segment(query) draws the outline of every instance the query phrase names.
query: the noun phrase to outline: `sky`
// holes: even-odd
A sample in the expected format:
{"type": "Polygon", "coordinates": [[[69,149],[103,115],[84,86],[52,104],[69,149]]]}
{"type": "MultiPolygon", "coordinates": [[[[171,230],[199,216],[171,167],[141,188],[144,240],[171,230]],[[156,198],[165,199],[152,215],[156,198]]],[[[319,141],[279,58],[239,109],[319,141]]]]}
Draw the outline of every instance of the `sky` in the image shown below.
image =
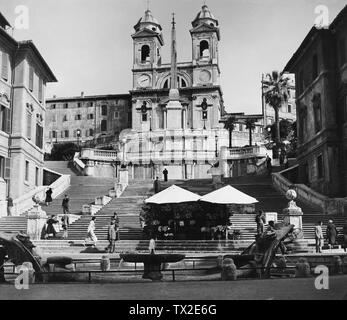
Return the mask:
{"type": "MultiPolygon", "coordinates": [[[[13,26],[18,14],[14,13],[17,5],[25,5],[29,10],[29,27],[25,29],[14,29],[13,35],[16,40],[32,39],[58,79],[57,83],[48,84],[46,97],[59,96],[78,96],[83,90],[85,95],[126,93],[132,89],[132,73],[133,49],[131,36],[134,32],[133,28],[146,9],[148,0],[0,0],[0,10],[13,26]]],[[[269,73],[273,70],[281,70],[296,50],[314,23],[317,16],[315,9],[317,5],[326,5],[329,11],[330,22],[346,4],[346,0],[205,0],[206,4],[219,21],[221,37],[219,51],[222,90],[225,105],[228,112],[261,113],[261,78],[263,73],[269,73]]],[[[149,6],[154,16],[162,26],[165,45],[162,51],[163,62],[170,62],[170,24],[173,11],[176,15],[178,62],[191,61],[191,39],[190,35],[191,23],[204,4],[204,0],[149,0],[149,6]]]]}

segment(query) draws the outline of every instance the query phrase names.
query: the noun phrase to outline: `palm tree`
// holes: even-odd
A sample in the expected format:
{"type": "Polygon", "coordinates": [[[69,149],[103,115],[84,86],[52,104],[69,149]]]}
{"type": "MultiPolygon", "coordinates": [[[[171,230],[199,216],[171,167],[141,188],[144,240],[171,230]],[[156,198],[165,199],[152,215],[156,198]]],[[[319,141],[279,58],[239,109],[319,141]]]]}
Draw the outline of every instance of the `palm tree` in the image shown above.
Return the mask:
{"type": "Polygon", "coordinates": [[[246,119],[246,129],[250,130],[249,131],[249,145],[252,146],[252,132],[255,128],[255,120],[253,119],[246,119]]]}
{"type": "Polygon", "coordinates": [[[289,97],[289,89],[292,88],[290,84],[290,78],[284,76],[284,72],[272,71],[272,74],[267,74],[266,79],[262,81],[263,87],[266,90],[263,93],[265,98],[265,102],[269,104],[274,109],[275,113],[275,122],[276,126],[275,135],[275,139],[276,149],[275,156],[278,157],[278,153],[280,141],[279,113],[279,110],[284,102],[287,102],[289,97]]]}
{"type": "Polygon", "coordinates": [[[232,148],[232,131],[234,130],[235,126],[235,117],[231,116],[229,116],[227,120],[224,123],[224,128],[228,130],[229,132],[229,148],[232,148]]]}

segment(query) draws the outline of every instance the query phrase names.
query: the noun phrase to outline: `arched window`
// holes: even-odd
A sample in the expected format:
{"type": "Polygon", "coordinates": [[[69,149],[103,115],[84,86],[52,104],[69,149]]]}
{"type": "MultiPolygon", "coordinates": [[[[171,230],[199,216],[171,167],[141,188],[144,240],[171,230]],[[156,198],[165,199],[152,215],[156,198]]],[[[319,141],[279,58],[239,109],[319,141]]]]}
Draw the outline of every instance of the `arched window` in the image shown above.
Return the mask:
{"type": "Polygon", "coordinates": [[[202,40],[200,43],[200,57],[209,57],[210,55],[209,49],[209,45],[207,41],[206,40],[202,40]]]}
{"type": "Polygon", "coordinates": [[[168,88],[169,86],[169,79],[167,79],[164,83],[163,89],[164,88],[168,88]]]}
{"type": "Polygon", "coordinates": [[[143,45],[141,49],[141,62],[143,62],[147,61],[148,57],[149,59],[150,53],[150,49],[148,45],[143,45]]]}
{"type": "Polygon", "coordinates": [[[181,86],[182,88],[187,87],[187,85],[186,81],[182,78],[181,79],[181,86]]]}

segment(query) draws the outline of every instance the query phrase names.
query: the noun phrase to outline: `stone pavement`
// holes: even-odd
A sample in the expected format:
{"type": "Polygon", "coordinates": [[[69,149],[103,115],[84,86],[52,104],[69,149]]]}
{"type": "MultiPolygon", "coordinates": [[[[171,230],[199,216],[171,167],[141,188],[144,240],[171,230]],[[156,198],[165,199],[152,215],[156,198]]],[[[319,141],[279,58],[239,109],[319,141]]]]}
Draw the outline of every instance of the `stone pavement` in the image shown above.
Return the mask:
{"type": "Polygon", "coordinates": [[[347,300],[347,275],[329,277],[329,290],[316,290],[314,284],[315,277],[300,279],[279,279],[257,280],[239,280],[234,282],[216,281],[149,282],[105,284],[85,284],[81,283],[57,284],[34,284],[27,290],[17,290],[12,284],[0,285],[0,299],[14,299],[18,300],[35,299],[40,300],[45,299],[52,300],[50,299],[58,300],[62,299],[73,300],[81,299],[86,300],[104,299],[127,300],[149,300],[153,299],[162,300],[176,300],[178,296],[181,300],[200,300],[204,299],[211,300],[236,300],[241,299],[280,300],[330,300],[334,299],[341,300],[347,300]]]}

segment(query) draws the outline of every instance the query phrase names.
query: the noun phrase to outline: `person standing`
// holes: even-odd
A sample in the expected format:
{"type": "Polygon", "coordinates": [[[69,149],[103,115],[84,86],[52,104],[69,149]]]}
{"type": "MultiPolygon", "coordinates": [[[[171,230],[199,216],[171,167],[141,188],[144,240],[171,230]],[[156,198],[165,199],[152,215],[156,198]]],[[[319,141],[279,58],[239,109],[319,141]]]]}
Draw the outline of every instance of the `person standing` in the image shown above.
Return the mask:
{"type": "Polygon", "coordinates": [[[324,239],[323,235],[322,226],[322,221],[318,221],[317,225],[315,227],[315,237],[316,253],[321,253],[322,244],[322,240],[324,239]]]}
{"type": "Polygon", "coordinates": [[[57,233],[56,229],[54,225],[58,223],[59,222],[56,218],[55,215],[53,215],[47,220],[46,235],[47,237],[51,237],[55,238],[55,237],[57,233]]]}
{"type": "Polygon", "coordinates": [[[159,192],[160,182],[159,183],[159,179],[157,176],[154,182],[154,190],[155,194],[159,192]]]}
{"type": "Polygon", "coordinates": [[[5,271],[4,267],[6,254],[6,250],[4,246],[0,245],[0,283],[4,283],[6,282],[5,277],[5,271]]]}
{"type": "Polygon", "coordinates": [[[269,176],[272,172],[272,168],[271,159],[267,154],[266,160],[266,164],[269,176]]]}
{"type": "Polygon", "coordinates": [[[115,224],[115,225],[118,229],[119,223],[119,217],[116,211],[115,210],[114,215],[112,219],[114,220],[115,224]]]}
{"type": "Polygon", "coordinates": [[[107,240],[109,241],[109,245],[108,249],[109,253],[114,253],[115,249],[115,242],[117,237],[116,234],[115,220],[113,219],[112,218],[109,227],[108,225],[108,229],[107,240]]]}
{"type": "Polygon", "coordinates": [[[328,223],[326,231],[326,235],[328,242],[329,246],[331,247],[331,246],[335,245],[336,241],[337,234],[338,232],[336,227],[332,220],[329,220],[328,223]]]}
{"type": "Polygon", "coordinates": [[[94,216],[92,217],[87,230],[87,239],[91,239],[94,243],[94,247],[96,246],[97,238],[95,234],[95,228],[96,230],[95,223],[96,217],[94,216]]]}
{"type": "Polygon", "coordinates": [[[67,194],[65,194],[65,195],[62,202],[63,214],[70,214],[69,207],[69,198],[67,194]]]}
{"type": "Polygon", "coordinates": [[[69,238],[68,237],[69,220],[69,216],[68,214],[64,214],[61,220],[62,221],[63,237],[65,239],[69,238]]]}
{"type": "Polygon", "coordinates": [[[153,236],[152,236],[149,242],[149,250],[150,254],[155,254],[155,241],[153,236]]]}
{"type": "Polygon", "coordinates": [[[46,206],[49,206],[51,204],[52,200],[52,192],[53,194],[52,188],[48,188],[46,192],[46,196],[45,201],[46,206]]]}
{"type": "Polygon", "coordinates": [[[164,181],[167,182],[168,180],[168,170],[165,168],[164,167],[163,173],[164,177],[164,181]]]}
{"type": "Polygon", "coordinates": [[[346,220],[344,225],[343,228],[343,232],[344,246],[344,250],[346,253],[347,249],[347,220],[346,220]]]}
{"type": "Polygon", "coordinates": [[[264,214],[262,210],[259,210],[258,214],[256,216],[255,221],[257,224],[257,234],[258,236],[262,234],[264,232],[264,228],[265,218],[264,214]]]}
{"type": "Polygon", "coordinates": [[[8,197],[7,200],[7,214],[8,216],[12,216],[13,214],[13,199],[10,197],[8,197]]]}

